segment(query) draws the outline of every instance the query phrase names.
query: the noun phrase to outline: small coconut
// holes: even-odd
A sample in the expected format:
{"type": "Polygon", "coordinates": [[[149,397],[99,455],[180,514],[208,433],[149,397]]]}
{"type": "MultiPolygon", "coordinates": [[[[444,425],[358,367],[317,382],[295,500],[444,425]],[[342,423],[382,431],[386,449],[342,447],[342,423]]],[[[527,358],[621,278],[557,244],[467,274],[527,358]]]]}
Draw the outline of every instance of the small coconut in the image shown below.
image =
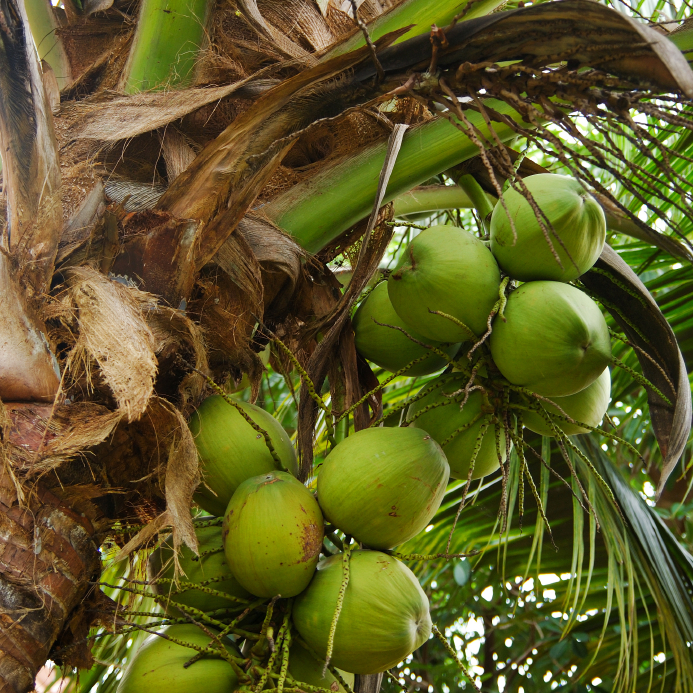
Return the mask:
{"type": "Polygon", "coordinates": [[[402,328],[415,339],[426,344],[439,348],[452,358],[460,344],[447,344],[428,339],[414,330],[403,321],[395,311],[391,304],[386,282],[381,282],[360,305],[353,319],[356,349],[363,357],[388,371],[397,372],[415,359],[428,355],[426,359],[411,367],[403,374],[410,376],[426,375],[443,369],[448,362],[440,356],[413,341],[397,329],[382,326],[389,325],[402,328]]]}
{"type": "Polygon", "coordinates": [[[438,509],[443,498],[449,477],[449,468],[444,454],[439,445],[424,431],[416,429],[379,427],[361,430],[337,444],[320,468],[318,479],[318,500],[326,519],[346,534],[372,548],[389,549],[413,537],[425,528],[438,509]]]}
{"type": "MultiPolygon", "coordinates": [[[[191,417],[189,426],[195,440],[199,455],[203,480],[193,499],[205,510],[215,516],[223,516],[227,506],[236,488],[247,479],[278,468],[265,442],[263,435],[257,432],[242,416],[236,408],[228,403],[218,394],[206,399],[191,417]]],[[[287,434],[279,422],[267,412],[249,403],[233,399],[254,422],[268,433],[277,454],[285,469],[296,475],[298,471],[295,451],[287,434]]]]}
{"type": "MultiPolygon", "coordinates": [[[[608,408],[611,389],[610,371],[607,367],[594,382],[582,391],[566,397],[555,397],[551,399],[560,409],[544,401],[539,402],[546,410],[550,414],[561,416],[566,415],[576,421],[595,427],[599,426],[608,408]]],[[[548,424],[541,414],[531,411],[523,412],[523,423],[530,430],[541,435],[552,437],[556,434],[548,424]]],[[[555,425],[567,435],[574,435],[587,433],[591,430],[557,418],[554,421],[555,425]]]]}
{"type": "Polygon", "coordinates": [[[469,340],[470,334],[448,318],[433,314],[431,310],[443,312],[459,320],[477,336],[481,336],[487,329],[487,320],[499,296],[500,274],[496,261],[489,249],[478,239],[463,229],[451,226],[432,226],[415,237],[401,257],[397,267],[388,280],[389,297],[395,310],[402,320],[427,338],[443,342],[457,343],[469,340]]]}
{"type": "MultiPolygon", "coordinates": [[[[323,674],[325,667],[325,661],[316,657],[297,640],[291,646],[289,656],[289,673],[296,681],[306,683],[313,686],[334,691],[347,692],[335,676],[328,670],[323,674]]],[[[339,673],[353,691],[354,681],[354,674],[340,670],[339,673]]]]}
{"type": "MultiPolygon", "coordinates": [[[[183,666],[198,653],[193,647],[186,647],[168,639],[172,638],[201,647],[208,647],[211,641],[210,637],[195,625],[188,624],[166,626],[157,634],[153,634],[144,641],[128,665],[118,685],[117,693],[189,693],[193,690],[200,690],[206,693],[228,693],[238,688],[238,680],[232,665],[217,655],[207,655],[187,668],[183,666]]],[[[221,637],[227,651],[234,656],[240,657],[238,650],[229,638],[221,637]]],[[[218,632],[208,627],[213,634],[218,635],[218,632]]]]}
{"type": "Polygon", "coordinates": [[[606,227],[604,211],[594,197],[586,191],[578,180],[567,176],[552,174],[539,174],[525,178],[524,182],[539,208],[550,222],[554,233],[542,218],[552,244],[561,264],[557,262],[529,201],[519,192],[511,188],[502,194],[505,206],[499,201],[492,214],[490,231],[492,251],[502,269],[512,277],[522,281],[539,280],[572,281],[592,267],[601,254],[606,239],[606,227]],[[516,239],[509,220],[514,220],[516,239]]]}
{"type": "Polygon", "coordinates": [[[274,471],[247,480],[238,487],[228,506],[223,525],[224,548],[228,564],[239,583],[252,594],[261,597],[281,596],[287,598],[299,593],[309,584],[318,561],[324,535],[324,522],[318,503],[310,492],[290,474],[274,471]]]}
{"type": "MultiPolygon", "coordinates": [[[[420,391],[426,395],[411,404],[407,412],[407,420],[412,421],[411,426],[425,431],[441,445],[456,431],[481,415],[478,421],[456,435],[442,447],[447,458],[452,478],[467,479],[473,453],[482,425],[484,394],[479,391],[471,392],[462,409],[459,408],[464,398],[463,393],[452,398],[448,396],[464,388],[470,378],[462,373],[451,373],[439,377],[432,381],[420,391]],[[414,419],[416,414],[429,407],[433,408],[414,419]]],[[[496,471],[500,465],[496,444],[496,425],[493,424],[487,428],[474,464],[472,479],[482,478],[496,471]]],[[[499,425],[501,460],[506,461],[506,440],[503,427],[499,425]]]]}
{"type": "MultiPolygon", "coordinates": [[[[231,573],[224,554],[221,526],[215,527],[203,527],[196,529],[196,533],[200,555],[196,556],[187,546],[183,545],[179,548],[178,561],[182,573],[178,577],[178,582],[196,583],[223,578],[208,585],[212,589],[240,598],[247,598],[250,593],[242,587],[231,573]]],[[[181,604],[205,611],[237,606],[238,602],[218,596],[211,595],[201,590],[192,588],[173,594],[178,587],[168,580],[174,580],[173,542],[170,534],[150,556],[148,564],[148,575],[151,582],[163,577],[166,581],[155,583],[154,588],[158,595],[170,595],[166,609],[180,616],[174,605],[181,604]]]]}
{"type": "MultiPolygon", "coordinates": [[[[372,674],[384,671],[397,664],[428,640],[431,630],[431,622],[428,600],[415,575],[396,558],[377,551],[355,550],[350,557],[350,577],[336,629],[331,663],[336,667],[359,674],[372,674]]],[[[295,599],[292,615],[294,624],[302,638],[321,657],[325,658],[330,629],[342,581],[342,553],[321,561],[309,587],[295,599]]]]}
{"type": "Polygon", "coordinates": [[[611,348],[609,331],[603,315],[596,303],[587,295],[573,286],[558,282],[537,281],[526,283],[510,294],[505,311],[505,322],[498,318],[494,320],[490,343],[493,360],[503,376],[512,384],[525,387],[540,395],[561,397],[571,395],[584,389],[597,379],[611,361],[611,348]]]}

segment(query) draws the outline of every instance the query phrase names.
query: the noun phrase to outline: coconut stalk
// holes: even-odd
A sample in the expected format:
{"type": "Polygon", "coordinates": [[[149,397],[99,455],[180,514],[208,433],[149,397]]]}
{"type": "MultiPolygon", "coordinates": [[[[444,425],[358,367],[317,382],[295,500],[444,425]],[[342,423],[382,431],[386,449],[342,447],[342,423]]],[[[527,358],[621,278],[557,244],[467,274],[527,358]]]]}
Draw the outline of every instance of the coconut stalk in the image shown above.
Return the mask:
{"type": "Polygon", "coordinates": [[[472,202],[467,194],[458,186],[432,185],[434,186],[419,186],[393,199],[395,217],[402,217],[414,214],[420,214],[450,209],[472,208],[472,202]]]}
{"type": "MultiPolygon", "coordinates": [[[[457,0],[443,0],[439,2],[430,2],[430,0],[406,0],[388,12],[368,23],[367,27],[371,40],[376,40],[388,33],[412,25],[411,30],[394,42],[396,43],[430,31],[432,25],[443,27],[451,23],[456,16],[462,14],[466,20],[487,15],[502,4],[502,0],[471,0],[464,5],[457,0]]],[[[352,35],[329,50],[322,59],[326,60],[366,45],[365,39],[361,31],[355,30],[352,35]]]]}
{"type": "MultiPolygon", "coordinates": [[[[379,142],[365,148],[358,153],[337,161],[324,169],[312,178],[296,185],[264,206],[262,210],[276,225],[293,236],[296,241],[310,253],[318,252],[341,234],[370,213],[387,146],[386,142],[379,142]]],[[[478,154],[478,148],[467,135],[446,119],[440,118],[422,124],[406,132],[382,203],[389,202],[430,178],[478,154]]],[[[485,137],[492,138],[481,115],[475,112],[468,112],[467,118],[485,137]]],[[[494,124],[495,131],[502,141],[508,141],[514,137],[513,129],[503,124],[494,124]]],[[[495,110],[511,115],[511,110],[505,103],[493,102],[492,106],[495,110]]]]}
{"type": "Polygon", "coordinates": [[[26,0],[24,4],[34,40],[40,60],[45,60],[51,67],[56,77],[60,89],[67,87],[72,81],[71,66],[61,39],[56,33],[59,26],[51,4],[50,0],[26,0]]]}
{"type": "Polygon", "coordinates": [[[205,39],[205,29],[210,12],[208,0],[144,0],[141,7],[135,35],[121,83],[124,91],[130,94],[142,91],[159,90],[173,86],[180,87],[188,85],[192,80],[196,63],[205,39]]]}

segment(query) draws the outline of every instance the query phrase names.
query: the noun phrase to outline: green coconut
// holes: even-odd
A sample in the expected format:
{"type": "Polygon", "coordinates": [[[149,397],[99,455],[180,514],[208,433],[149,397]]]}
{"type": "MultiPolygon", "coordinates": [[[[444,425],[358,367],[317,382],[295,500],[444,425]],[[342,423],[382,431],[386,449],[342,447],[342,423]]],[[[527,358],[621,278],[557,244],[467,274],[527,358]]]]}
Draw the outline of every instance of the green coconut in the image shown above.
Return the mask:
{"type": "MultiPolygon", "coordinates": [[[[425,431],[441,445],[456,431],[478,417],[478,421],[459,433],[442,447],[447,458],[451,477],[467,480],[473,452],[482,426],[484,397],[482,392],[478,391],[471,392],[462,410],[460,405],[464,398],[464,393],[452,398],[446,397],[465,387],[469,379],[467,375],[460,373],[451,373],[439,377],[432,381],[420,391],[426,395],[411,404],[407,413],[407,420],[412,421],[411,427],[425,431]],[[413,418],[426,407],[434,407],[416,418],[413,418]]],[[[496,444],[496,425],[493,424],[487,428],[474,464],[472,479],[482,478],[496,471],[500,465],[496,444]]],[[[499,426],[501,459],[505,462],[506,454],[506,441],[503,426],[499,426]]]]}
{"type": "MultiPolygon", "coordinates": [[[[184,545],[179,548],[178,560],[182,573],[178,576],[179,582],[198,583],[224,577],[223,580],[213,582],[207,587],[240,598],[248,598],[249,592],[242,587],[231,573],[224,554],[221,527],[201,527],[196,530],[200,557],[195,556],[191,549],[184,545]]],[[[176,594],[169,594],[177,588],[170,580],[174,579],[173,543],[170,534],[150,556],[148,566],[149,579],[153,581],[163,577],[166,581],[155,583],[154,589],[160,595],[170,595],[167,610],[181,604],[205,611],[209,611],[236,606],[238,603],[220,596],[214,596],[198,589],[191,588],[176,594]]],[[[180,614],[175,610],[176,615],[180,614]]]]}
{"type": "Polygon", "coordinates": [[[530,203],[521,193],[511,188],[502,194],[506,209],[500,202],[494,208],[490,226],[491,249],[500,267],[513,278],[523,281],[539,280],[572,281],[592,267],[601,254],[606,239],[606,225],[604,212],[595,198],[575,178],[553,174],[539,174],[525,178],[524,183],[540,209],[549,221],[556,236],[545,223],[554,249],[560,260],[560,266],[553,254],[530,203]],[[509,219],[514,221],[516,240],[509,219]]]}
{"type": "MultiPolygon", "coordinates": [[[[148,637],[139,648],[128,665],[117,689],[117,693],[187,693],[198,690],[208,693],[228,693],[238,688],[238,679],[231,664],[219,657],[207,655],[187,668],[183,665],[198,653],[193,647],[186,647],[155,634],[148,637]]],[[[202,647],[207,647],[210,643],[210,637],[194,625],[189,624],[167,626],[160,631],[162,635],[202,647]]],[[[229,653],[240,658],[240,653],[228,638],[222,638],[229,653]]],[[[210,628],[213,633],[218,633],[210,628]]]]}
{"type": "Polygon", "coordinates": [[[449,468],[445,455],[436,441],[426,432],[418,429],[377,427],[361,430],[342,441],[329,454],[320,469],[317,486],[319,503],[327,520],[348,535],[372,548],[389,549],[415,536],[426,527],[440,506],[449,478],[449,468]]]}
{"type": "Polygon", "coordinates": [[[504,377],[512,384],[525,387],[540,395],[561,397],[571,395],[584,389],[596,380],[611,361],[611,348],[609,331],[603,315],[596,303],[587,295],[573,286],[558,282],[538,281],[523,284],[509,296],[505,312],[506,322],[496,317],[490,339],[490,347],[494,362],[504,377]]]}
{"type": "Polygon", "coordinates": [[[324,535],[324,521],[319,506],[313,495],[294,477],[284,472],[273,471],[247,480],[240,485],[228,506],[223,525],[224,548],[228,564],[239,583],[252,594],[261,597],[281,596],[287,598],[300,593],[309,583],[317,565],[324,535]]]}
{"type": "Polygon", "coordinates": [[[496,261],[489,249],[478,239],[466,231],[456,227],[443,225],[430,227],[413,239],[388,281],[389,296],[395,310],[402,320],[427,338],[443,342],[457,343],[469,340],[470,334],[448,318],[433,314],[429,310],[440,311],[458,319],[478,337],[487,330],[487,320],[499,296],[500,274],[496,261]]]}
{"type": "MultiPolygon", "coordinates": [[[[556,397],[552,400],[560,409],[544,401],[540,402],[549,414],[554,414],[560,416],[566,415],[576,421],[596,427],[600,424],[608,408],[611,389],[610,371],[607,367],[594,382],[582,391],[566,397],[556,397]]],[[[523,413],[523,423],[530,430],[541,435],[552,437],[556,434],[540,413],[530,411],[523,413]]],[[[572,423],[556,418],[553,423],[567,435],[574,435],[586,433],[590,430],[572,423]]]]}
{"type": "Polygon", "coordinates": [[[397,314],[391,304],[386,283],[382,281],[360,305],[353,319],[356,350],[366,359],[391,372],[397,372],[415,359],[428,355],[426,359],[408,369],[404,374],[410,376],[426,375],[443,369],[448,364],[445,359],[413,341],[400,331],[383,325],[391,325],[402,328],[415,339],[431,346],[438,347],[452,358],[460,344],[447,344],[428,339],[407,325],[397,314]]]}
{"type": "MultiPolygon", "coordinates": [[[[194,497],[195,501],[205,510],[215,516],[222,516],[236,488],[246,479],[278,469],[262,435],[255,430],[242,416],[236,408],[229,404],[218,394],[206,399],[192,415],[189,425],[198,450],[203,480],[194,497]]],[[[287,434],[279,422],[267,412],[254,405],[238,400],[234,400],[253,421],[268,433],[283,467],[295,475],[298,471],[295,451],[287,434]]]]}
{"type": "MultiPolygon", "coordinates": [[[[337,667],[358,674],[371,674],[381,672],[397,664],[428,640],[431,630],[431,622],[428,600],[411,570],[392,556],[377,551],[357,550],[352,553],[350,561],[350,577],[336,629],[331,663],[337,667]]],[[[293,621],[300,635],[320,657],[325,658],[330,628],[342,582],[342,553],[321,561],[308,588],[294,600],[293,621]]]]}
{"type": "MultiPolygon", "coordinates": [[[[289,674],[296,680],[316,687],[329,689],[334,691],[338,690],[342,693],[346,693],[344,688],[333,674],[328,670],[323,674],[325,667],[325,661],[317,658],[299,642],[295,641],[291,646],[289,656],[289,674]]],[[[354,681],[354,674],[340,670],[339,673],[353,691],[354,681]]]]}

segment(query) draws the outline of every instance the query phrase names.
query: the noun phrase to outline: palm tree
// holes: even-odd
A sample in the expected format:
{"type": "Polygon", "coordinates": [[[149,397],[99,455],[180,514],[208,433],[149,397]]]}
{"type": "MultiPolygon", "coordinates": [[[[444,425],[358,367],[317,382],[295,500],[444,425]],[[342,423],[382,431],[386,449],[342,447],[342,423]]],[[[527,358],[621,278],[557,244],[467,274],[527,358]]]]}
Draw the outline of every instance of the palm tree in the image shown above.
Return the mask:
{"type": "MultiPolygon", "coordinates": [[[[404,378],[390,382],[356,355],[348,316],[357,299],[414,226],[392,224],[394,217],[441,216],[472,224],[471,207],[481,224],[505,182],[522,191],[521,176],[557,165],[581,179],[601,197],[617,252],[607,251],[581,282],[604,304],[623,343],[615,351],[623,367],[613,390],[630,411],[649,412],[649,427],[622,415],[618,430],[628,442],[642,439],[647,473],[681,505],[686,496],[665,485],[686,447],[691,419],[687,301],[690,259],[691,71],[686,61],[687,27],[665,38],[673,23],[648,24],[607,6],[583,0],[512,5],[489,0],[338,3],[308,0],[224,3],[88,0],[0,0],[0,127],[4,207],[0,261],[0,407],[1,443],[0,689],[28,691],[45,660],[89,670],[82,687],[104,677],[91,651],[90,628],[108,627],[117,593],[96,587],[106,546],[123,559],[171,528],[175,543],[197,548],[190,508],[200,473],[186,418],[215,383],[231,389],[247,379],[247,398],[283,396],[301,455],[301,477],[305,481],[331,441],[397,410],[413,383],[404,378]],[[343,292],[333,270],[344,261],[351,264],[351,279],[343,292]],[[271,370],[262,367],[270,343],[271,370]]],[[[433,641],[392,676],[410,688],[454,686],[456,660],[467,656],[486,691],[499,685],[495,663],[509,639],[506,690],[519,690],[531,659],[567,687],[573,665],[621,690],[691,690],[691,557],[611,465],[628,470],[633,458],[594,433],[563,457],[544,440],[533,446],[559,475],[571,461],[576,473],[567,483],[552,478],[540,461],[513,457],[501,491],[496,482],[475,492],[471,511],[489,519],[453,533],[451,551],[497,557],[471,564],[414,558],[447,635],[476,617],[485,637],[480,656],[433,641]],[[561,617],[550,617],[523,598],[530,575],[569,574],[554,590],[561,617]],[[537,480],[537,507],[525,510],[522,534],[515,523],[525,473],[537,480]],[[544,508],[554,541],[571,544],[571,557],[548,555],[544,508]],[[489,585],[494,595],[481,610],[466,603],[489,585]]],[[[443,550],[463,489],[453,485],[431,531],[413,541],[404,553],[429,556],[443,550]]],[[[97,659],[115,661],[124,654],[117,637],[98,646],[97,659]]],[[[360,676],[358,691],[380,683],[360,676]]]]}

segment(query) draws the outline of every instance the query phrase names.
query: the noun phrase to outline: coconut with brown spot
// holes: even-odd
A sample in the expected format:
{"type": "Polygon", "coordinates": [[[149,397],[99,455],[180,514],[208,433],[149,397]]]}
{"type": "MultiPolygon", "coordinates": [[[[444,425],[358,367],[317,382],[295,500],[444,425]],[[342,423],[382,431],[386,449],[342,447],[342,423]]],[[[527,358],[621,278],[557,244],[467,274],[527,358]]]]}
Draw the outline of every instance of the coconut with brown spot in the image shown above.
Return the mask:
{"type": "Polygon", "coordinates": [[[313,495],[289,473],[275,471],[248,479],[238,487],[228,506],[223,525],[224,550],[232,573],[242,586],[257,597],[269,597],[280,595],[285,598],[297,595],[308,585],[317,565],[324,534],[324,523],[321,511],[313,495]]]}

